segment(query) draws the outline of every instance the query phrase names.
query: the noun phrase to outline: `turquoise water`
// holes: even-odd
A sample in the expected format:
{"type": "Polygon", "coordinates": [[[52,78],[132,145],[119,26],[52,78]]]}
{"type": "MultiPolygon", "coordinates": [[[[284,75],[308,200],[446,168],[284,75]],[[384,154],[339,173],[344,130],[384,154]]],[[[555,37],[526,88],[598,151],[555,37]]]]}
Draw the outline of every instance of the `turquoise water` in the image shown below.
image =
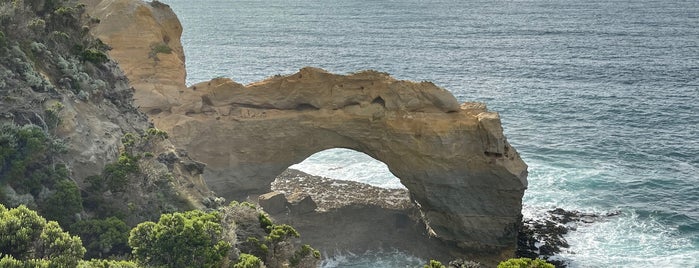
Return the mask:
{"type": "MultiPolygon", "coordinates": [[[[370,69],[387,72],[400,79],[428,80],[451,91],[461,101],[481,101],[500,113],[507,137],[530,166],[530,186],[525,195],[525,215],[536,215],[538,211],[555,207],[601,213],[619,210],[623,214],[595,223],[581,225],[567,236],[572,248],[558,257],[569,260],[572,267],[699,267],[699,1],[552,1],[540,0],[518,1],[391,1],[277,0],[255,1],[207,0],[164,0],[179,16],[184,28],[183,41],[187,58],[188,84],[220,76],[230,77],[242,83],[257,81],[276,74],[290,74],[305,66],[316,66],[338,74],[370,69]]],[[[317,174],[360,180],[387,187],[402,187],[384,168],[363,155],[334,150],[315,155],[299,167],[317,174]]],[[[360,264],[377,256],[349,254],[326,263],[326,267],[366,267],[360,264]]],[[[406,267],[420,261],[401,263],[386,257],[379,262],[385,267],[406,267]]]]}

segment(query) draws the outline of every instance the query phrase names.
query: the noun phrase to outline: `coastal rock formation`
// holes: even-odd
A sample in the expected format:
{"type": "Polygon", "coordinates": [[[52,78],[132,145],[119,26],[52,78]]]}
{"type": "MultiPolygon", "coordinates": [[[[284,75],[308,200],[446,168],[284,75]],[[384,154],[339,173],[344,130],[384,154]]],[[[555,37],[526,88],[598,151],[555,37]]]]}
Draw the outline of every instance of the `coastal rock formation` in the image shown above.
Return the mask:
{"type": "Polygon", "coordinates": [[[526,184],[526,166],[503,136],[498,115],[488,111],[483,104],[471,103],[459,105],[452,95],[428,82],[416,83],[396,80],[385,74],[369,71],[346,76],[331,74],[316,68],[304,68],[296,74],[273,78],[246,86],[222,78],[190,86],[189,91],[200,96],[197,100],[156,116],[156,125],[173,133],[173,142],[189,151],[194,158],[207,164],[207,184],[221,195],[237,199],[268,192],[271,181],[289,166],[302,161],[314,153],[331,148],[347,148],[362,152],[386,164],[391,172],[408,188],[414,201],[418,203],[433,235],[471,249],[513,248],[521,207],[521,200],[526,184]]]}
{"type": "Polygon", "coordinates": [[[204,174],[208,187],[228,199],[240,199],[269,192],[271,181],[289,166],[302,161],[314,153],[331,148],[347,148],[362,152],[386,164],[391,172],[407,187],[411,198],[418,206],[430,234],[474,252],[495,252],[504,258],[514,256],[517,230],[521,214],[521,200],[527,185],[527,166],[504,137],[498,114],[487,110],[483,103],[461,104],[447,91],[427,82],[399,81],[382,72],[365,71],[349,75],[338,75],[314,68],[304,68],[292,75],[275,77],[248,85],[241,85],[229,79],[219,78],[185,88],[183,58],[178,40],[181,27],[172,11],[164,4],[126,0],[94,1],[89,10],[103,22],[93,32],[114,49],[109,54],[119,62],[134,86],[136,104],[149,115],[157,127],[166,130],[177,147],[186,149],[191,157],[206,164],[204,174]],[[170,54],[157,52],[163,43],[171,48],[170,54]]]}

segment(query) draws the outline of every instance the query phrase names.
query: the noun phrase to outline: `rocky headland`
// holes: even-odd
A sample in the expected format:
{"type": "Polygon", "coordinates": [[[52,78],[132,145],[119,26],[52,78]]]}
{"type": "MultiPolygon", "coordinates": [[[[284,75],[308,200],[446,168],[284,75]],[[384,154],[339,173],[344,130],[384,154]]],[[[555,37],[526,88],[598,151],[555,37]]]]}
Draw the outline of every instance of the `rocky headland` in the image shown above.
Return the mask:
{"type": "MultiPolygon", "coordinates": [[[[447,91],[427,82],[399,81],[382,72],[364,71],[348,75],[332,74],[318,68],[304,68],[295,74],[272,77],[264,81],[243,85],[226,78],[219,78],[186,87],[183,49],[179,40],[182,28],[169,6],[156,1],[148,3],[135,0],[86,0],[88,14],[102,21],[89,31],[112,48],[108,55],[119,63],[134,90],[134,103],[159,128],[168,132],[174,145],[187,151],[187,156],[206,165],[202,170],[207,187],[230,200],[240,200],[270,193],[276,177],[290,166],[317,152],[331,148],[348,148],[365,153],[385,163],[407,188],[407,193],[366,189],[366,197],[387,197],[371,204],[326,196],[355,195],[341,192],[317,192],[307,210],[314,205],[321,211],[343,211],[339,213],[288,213],[289,217],[281,210],[273,215],[299,226],[305,238],[327,247],[350,248],[381,246],[390,247],[415,247],[409,252],[423,252],[433,258],[465,257],[491,264],[514,256],[522,209],[521,199],[527,184],[527,166],[504,137],[498,113],[488,111],[483,103],[460,103],[447,91]]],[[[341,183],[286,181],[287,189],[294,189],[286,199],[293,203],[297,189],[336,185],[341,183]]]]}

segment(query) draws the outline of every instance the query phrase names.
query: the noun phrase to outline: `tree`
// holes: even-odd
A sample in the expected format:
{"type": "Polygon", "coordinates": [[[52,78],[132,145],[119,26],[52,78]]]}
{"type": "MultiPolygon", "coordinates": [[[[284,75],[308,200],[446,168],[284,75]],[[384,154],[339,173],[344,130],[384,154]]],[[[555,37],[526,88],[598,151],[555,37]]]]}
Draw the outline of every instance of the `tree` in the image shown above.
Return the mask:
{"type": "Polygon", "coordinates": [[[35,212],[22,205],[16,208],[7,210],[4,206],[0,204],[0,251],[4,256],[0,262],[12,266],[19,262],[24,263],[29,267],[36,266],[43,262],[41,260],[48,261],[52,266],[67,267],[75,267],[82,258],[85,252],[85,250],[79,237],[70,235],[69,233],[63,231],[56,221],[51,221],[48,222],[42,217],[35,212]]]}
{"type": "Polygon", "coordinates": [[[197,210],[182,213],[162,214],[158,223],[150,222],[141,223],[131,230],[129,238],[129,245],[133,248],[132,252],[137,261],[144,265],[178,267],[220,267],[224,262],[232,246],[228,242],[221,240],[222,232],[221,222],[222,218],[217,212],[206,213],[197,210]]]}
{"type": "Polygon", "coordinates": [[[128,245],[129,229],[125,222],[115,217],[111,217],[104,219],[96,219],[81,221],[74,224],[70,227],[71,232],[75,233],[81,237],[87,250],[85,258],[99,258],[116,255],[125,255],[131,251],[128,245]]]}
{"type": "Polygon", "coordinates": [[[75,220],[75,215],[79,213],[83,210],[82,199],[80,192],[76,184],[70,180],[65,179],[57,181],[55,192],[44,200],[41,205],[41,209],[42,215],[51,220],[55,220],[65,226],[71,225],[75,220]]]}

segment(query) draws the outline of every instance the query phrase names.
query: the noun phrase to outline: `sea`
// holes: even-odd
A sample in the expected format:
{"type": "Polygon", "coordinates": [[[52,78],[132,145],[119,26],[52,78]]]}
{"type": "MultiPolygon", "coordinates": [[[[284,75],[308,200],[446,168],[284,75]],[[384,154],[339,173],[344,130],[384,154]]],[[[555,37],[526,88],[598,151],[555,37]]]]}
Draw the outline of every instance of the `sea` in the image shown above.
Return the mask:
{"type": "MultiPolygon", "coordinates": [[[[319,67],[331,72],[343,74],[369,69],[387,72],[398,79],[433,82],[453,93],[459,101],[485,102],[490,110],[499,112],[506,136],[529,166],[529,185],[523,200],[525,217],[536,217],[553,208],[603,214],[618,211],[620,215],[582,224],[565,236],[571,247],[555,257],[568,261],[570,267],[699,267],[699,0],[393,0],[160,0],[171,6],[181,21],[189,84],[224,76],[245,84],[279,74],[291,74],[306,66],[319,67]]],[[[383,164],[361,153],[340,149],[332,149],[315,154],[293,168],[332,178],[355,180],[389,188],[403,187],[383,164]]],[[[426,261],[392,249],[382,249],[369,252],[324,252],[323,267],[422,267],[426,261]]]]}

